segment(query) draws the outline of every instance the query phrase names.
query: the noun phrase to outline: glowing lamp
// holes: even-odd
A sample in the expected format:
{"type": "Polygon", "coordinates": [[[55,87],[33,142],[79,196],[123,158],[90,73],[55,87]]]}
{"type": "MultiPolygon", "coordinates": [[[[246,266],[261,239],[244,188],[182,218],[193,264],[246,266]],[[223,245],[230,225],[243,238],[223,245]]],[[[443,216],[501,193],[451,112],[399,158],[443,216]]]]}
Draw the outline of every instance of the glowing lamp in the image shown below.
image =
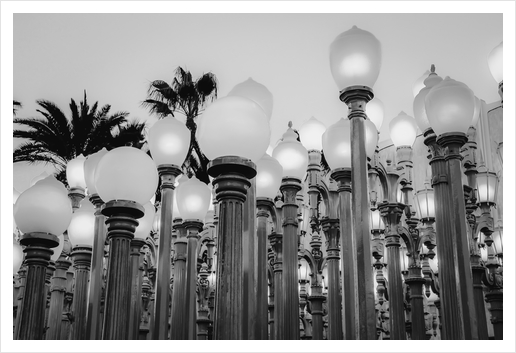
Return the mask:
{"type": "Polygon", "coordinates": [[[170,164],[180,166],[182,165],[187,155],[190,144],[191,134],[189,129],[181,122],[174,117],[169,116],[157,121],[149,130],[148,137],[149,148],[153,159],[157,166],[170,164]]]}
{"type": "Polygon", "coordinates": [[[429,185],[425,183],[425,189],[417,191],[414,196],[416,209],[420,219],[423,221],[428,220],[435,220],[435,207],[434,194],[433,189],[429,187],[429,185]]]}
{"type": "Polygon", "coordinates": [[[80,188],[84,190],[87,185],[86,185],[84,169],[84,165],[86,158],[81,154],[68,162],[66,168],[66,176],[68,184],[70,188],[80,188]]]}
{"type": "Polygon", "coordinates": [[[316,150],[320,151],[322,148],[322,136],[326,130],[326,126],[313,116],[301,126],[298,132],[299,132],[301,142],[308,151],[312,150],[316,150]]]}
{"type": "Polygon", "coordinates": [[[332,170],[343,168],[351,168],[351,147],[350,143],[351,123],[349,119],[345,118],[341,118],[338,122],[328,127],[322,138],[322,145],[326,161],[332,170]]]}
{"type": "Polygon", "coordinates": [[[502,255],[503,253],[503,227],[500,223],[500,225],[496,227],[492,235],[491,235],[493,242],[491,246],[494,250],[497,255],[502,255]]]}
{"type": "Polygon", "coordinates": [[[432,72],[425,78],[424,82],[424,86],[414,98],[413,107],[414,117],[419,128],[423,132],[430,128],[430,123],[429,123],[425,107],[425,99],[430,89],[442,81],[442,78],[435,73],[435,68],[436,67],[432,66],[432,72]]]}
{"type": "Polygon", "coordinates": [[[497,83],[503,82],[503,41],[493,49],[488,56],[488,63],[490,71],[493,77],[497,83]]]}
{"type": "Polygon", "coordinates": [[[289,127],[283,135],[282,140],[278,144],[273,151],[273,157],[280,163],[283,168],[283,177],[293,177],[302,180],[306,172],[308,164],[308,154],[306,149],[297,139],[297,135],[291,127],[293,125],[289,121],[289,127]]]}
{"type": "Polygon", "coordinates": [[[146,240],[147,236],[149,236],[155,217],[156,212],[154,206],[151,202],[148,202],[143,205],[145,214],[142,218],[138,219],[138,225],[134,233],[134,237],[139,239],[146,240]]]}
{"type": "Polygon", "coordinates": [[[366,108],[366,114],[369,119],[372,123],[373,122],[378,132],[379,131],[380,131],[383,123],[384,117],[384,106],[383,102],[379,99],[375,97],[372,100],[367,103],[366,108]]]}
{"type": "Polygon", "coordinates": [[[394,118],[393,118],[389,124],[390,134],[393,144],[397,147],[407,146],[411,147],[414,143],[416,138],[417,132],[417,128],[415,120],[411,117],[406,114],[402,111],[394,118]]]}
{"type": "Polygon", "coordinates": [[[56,261],[58,260],[64,247],[64,237],[62,234],[58,236],[59,240],[59,244],[56,248],[52,249],[54,253],[53,254],[51,257],[51,260],[55,262],[56,261]]]}
{"type": "Polygon", "coordinates": [[[210,200],[211,192],[208,186],[194,177],[185,181],[179,185],[176,191],[177,195],[177,201],[180,213],[183,219],[203,220],[208,210],[210,200]]]}
{"type": "Polygon", "coordinates": [[[299,280],[302,281],[308,282],[309,280],[310,269],[309,265],[305,259],[301,259],[299,263],[299,268],[298,272],[299,280]]]}
{"type": "Polygon", "coordinates": [[[255,102],[261,107],[268,118],[270,120],[272,114],[273,106],[273,95],[264,85],[259,83],[255,81],[251,78],[246,79],[248,80],[236,85],[228,94],[228,96],[238,96],[242,97],[247,98],[255,102]]]}
{"type": "Polygon", "coordinates": [[[93,242],[95,233],[95,208],[91,202],[86,198],[81,201],[80,206],[73,214],[68,230],[69,239],[73,246],[85,245],[88,246],[93,246],[93,242]]]}
{"type": "Polygon", "coordinates": [[[487,167],[479,167],[477,177],[477,191],[478,195],[477,202],[480,204],[484,203],[490,205],[496,205],[496,200],[498,184],[498,179],[497,175],[493,172],[488,171],[487,167]]]}
{"type": "Polygon", "coordinates": [[[102,148],[101,150],[86,157],[84,164],[84,172],[86,184],[88,189],[88,193],[91,195],[97,193],[97,190],[95,186],[95,171],[99,161],[104,155],[108,152],[106,148],[102,148]]]}
{"type": "Polygon", "coordinates": [[[375,125],[368,119],[364,121],[365,137],[365,145],[366,155],[370,160],[374,155],[374,153],[377,146],[378,140],[378,132],[375,125]]]}
{"type": "Polygon", "coordinates": [[[156,166],[154,162],[146,153],[139,149],[132,147],[120,147],[112,150],[105,154],[98,163],[95,172],[95,183],[97,191],[102,200],[106,202],[113,200],[125,200],[134,201],[142,205],[148,201],[155,192],[158,184],[158,174],[156,166]]]}
{"type": "Polygon", "coordinates": [[[380,43],[374,35],[369,32],[354,26],[349,30],[344,32],[337,36],[330,46],[330,67],[332,75],[339,89],[343,90],[348,87],[357,85],[366,86],[372,89],[377,79],[379,74],[381,63],[381,47],[380,43]]]}
{"type": "Polygon", "coordinates": [[[385,229],[385,226],[379,210],[375,209],[370,211],[370,227],[371,231],[381,231],[385,229]]]}
{"type": "Polygon", "coordinates": [[[273,199],[277,195],[281,182],[283,173],[283,169],[280,163],[274,158],[266,154],[261,159],[256,162],[257,173],[256,178],[256,197],[264,197],[273,199]]]}
{"type": "Polygon", "coordinates": [[[19,271],[20,267],[22,264],[24,256],[23,253],[23,249],[21,245],[16,242],[13,242],[13,274],[15,274],[19,271]]]}
{"type": "Polygon", "coordinates": [[[43,172],[32,179],[30,183],[30,187],[34,186],[37,182],[44,179],[48,177],[50,175],[45,171],[43,172]]]}

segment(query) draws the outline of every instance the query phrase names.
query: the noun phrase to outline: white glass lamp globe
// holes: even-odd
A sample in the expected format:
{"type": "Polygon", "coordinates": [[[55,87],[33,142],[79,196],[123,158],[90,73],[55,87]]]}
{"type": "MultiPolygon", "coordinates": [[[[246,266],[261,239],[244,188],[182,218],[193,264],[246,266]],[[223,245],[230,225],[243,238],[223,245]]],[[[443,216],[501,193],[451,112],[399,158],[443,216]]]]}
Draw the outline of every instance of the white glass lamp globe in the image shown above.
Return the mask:
{"type": "Polygon", "coordinates": [[[326,126],[313,116],[301,126],[298,131],[302,145],[309,151],[312,150],[322,150],[322,136],[326,130],[326,126]]]}
{"type": "Polygon", "coordinates": [[[283,173],[283,168],[279,162],[274,158],[266,154],[261,159],[256,162],[257,173],[256,178],[256,197],[262,197],[274,199],[280,187],[283,173]]]}
{"type": "Polygon", "coordinates": [[[417,128],[415,120],[411,117],[406,114],[402,111],[394,118],[393,118],[389,124],[390,134],[393,143],[396,147],[409,146],[411,147],[414,143],[417,135],[417,128]]]}
{"type": "Polygon", "coordinates": [[[23,253],[23,249],[21,245],[16,242],[13,242],[13,274],[15,274],[18,272],[23,261],[23,257],[24,257],[23,253]]]}
{"type": "Polygon", "coordinates": [[[434,86],[428,93],[425,99],[425,109],[431,126],[437,136],[446,133],[467,133],[468,129],[472,124],[475,106],[474,93],[467,85],[447,77],[442,82],[434,86]]]}
{"type": "Polygon", "coordinates": [[[174,117],[169,116],[157,121],[150,129],[148,133],[148,138],[149,148],[153,159],[157,166],[170,164],[178,166],[182,165],[186,157],[190,145],[191,135],[190,131],[183,122],[182,123],[174,117]]]}
{"type": "Polygon", "coordinates": [[[106,148],[102,148],[101,150],[86,157],[84,164],[84,171],[86,184],[88,189],[88,192],[90,195],[98,193],[95,184],[95,171],[99,161],[104,155],[108,152],[106,148]]]}
{"type": "Polygon", "coordinates": [[[416,80],[413,86],[413,96],[416,97],[419,93],[425,86],[424,82],[430,73],[429,69],[428,71],[427,69],[424,74],[416,80]]]}
{"type": "Polygon", "coordinates": [[[367,103],[366,108],[366,114],[369,119],[370,120],[374,123],[377,130],[378,131],[380,131],[383,123],[384,117],[384,107],[383,102],[379,99],[375,97],[372,100],[367,103]]]}
{"type": "Polygon", "coordinates": [[[228,96],[239,96],[244,97],[250,99],[258,104],[262,108],[269,120],[270,120],[272,114],[273,106],[273,95],[264,85],[259,83],[255,81],[251,78],[249,78],[243,82],[236,85],[228,94],[228,96]]]}
{"type": "Polygon", "coordinates": [[[203,220],[208,210],[211,196],[211,191],[208,186],[193,176],[191,179],[185,181],[179,185],[176,191],[179,210],[179,212],[184,220],[203,220]]]}
{"type": "Polygon", "coordinates": [[[48,177],[50,175],[45,171],[43,172],[32,179],[30,183],[30,187],[34,186],[37,182],[44,179],[48,177]]]}
{"type": "Polygon", "coordinates": [[[113,200],[125,200],[134,201],[142,205],[148,201],[155,192],[158,184],[158,174],[156,166],[153,160],[143,151],[133,147],[120,147],[112,150],[105,154],[98,163],[95,172],[95,185],[100,198],[106,202],[113,200]]]}
{"type": "Polygon", "coordinates": [[[425,184],[425,189],[417,191],[414,196],[417,214],[421,220],[434,219],[435,217],[435,208],[434,193],[432,188],[425,184]]]}
{"type": "Polygon", "coordinates": [[[149,236],[155,217],[156,212],[154,206],[151,202],[146,202],[143,206],[145,214],[142,218],[138,219],[139,223],[134,233],[134,237],[139,239],[146,240],[147,236],[149,236]]]}
{"type": "Polygon", "coordinates": [[[81,154],[68,162],[66,169],[66,175],[68,184],[70,188],[80,188],[85,189],[87,185],[86,185],[84,169],[84,165],[86,158],[81,154]]]}
{"type": "Polygon", "coordinates": [[[13,189],[13,204],[15,204],[17,200],[20,195],[20,192],[18,191],[14,188],[13,189]]]}
{"type": "Polygon", "coordinates": [[[377,38],[369,32],[354,26],[351,29],[338,35],[332,43],[330,47],[330,67],[332,75],[339,89],[343,90],[348,87],[357,85],[366,86],[372,89],[377,79],[380,71],[381,61],[381,45],[377,38]]]}
{"type": "Polygon", "coordinates": [[[70,222],[72,215],[72,208],[70,200],[67,195],[67,191],[63,184],[56,180],[53,176],[49,176],[23,192],[18,199],[14,207],[14,215],[15,221],[20,231],[24,233],[39,232],[50,233],[56,236],[63,233],[67,228],[70,222]]]}
{"type": "Polygon", "coordinates": [[[73,214],[72,219],[68,228],[68,234],[70,241],[73,246],[84,245],[89,246],[93,246],[95,230],[95,209],[92,203],[86,198],[81,201],[80,206],[73,214]]]}
{"type": "Polygon", "coordinates": [[[330,126],[322,136],[322,145],[326,161],[332,170],[343,168],[351,168],[351,147],[350,143],[351,131],[351,123],[349,119],[345,118],[341,118],[338,122],[330,126]]]}
{"type": "Polygon", "coordinates": [[[485,167],[483,166],[478,168],[478,173],[476,177],[477,185],[477,194],[478,192],[477,201],[479,204],[486,203],[492,205],[496,204],[496,200],[498,185],[498,178],[496,173],[490,171],[485,167]]]}
{"type": "Polygon", "coordinates": [[[283,178],[287,177],[291,177],[302,180],[306,172],[308,164],[308,153],[306,149],[297,139],[297,135],[291,127],[291,123],[289,123],[289,127],[283,135],[282,141],[280,141],[273,151],[272,157],[276,159],[280,163],[283,168],[283,178]]]}
{"type": "Polygon", "coordinates": [[[424,81],[425,86],[416,96],[413,103],[413,107],[414,117],[419,128],[423,132],[431,128],[428,119],[425,107],[425,99],[430,89],[442,81],[441,77],[434,73],[430,73],[424,81]]]}
{"type": "Polygon", "coordinates": [[[64,246],[64,238],[62,234],[58,236],[59,240],[59,244],[56,248],[52,249],[54,253],[53,254],[51,257],[51,260],[55,262],[59,259],[60,256],[64,246]]]}
{"type": "Polygon", "coordinates": [[[216,101],[209,106],[204,112],[201,120],[199,121],[197,135],[199,144],[202,150],[210,160],[225,156],[238,156],[244,158],[251,159],[254,163],[265,153],[270,141],[270,132],[269,121],[264,111],[260,108],[258,104],[250,99],[238,96],[227,96],[216,101]]]}
{"type": "Polygon", "coordinates": [[[364,122],[365,136],[365,145],[366,155],[369,159],[373,158],[378,141],[378,131],[376,130],[376,126],[368,119],[367,118],[364,122]]]}
{"type": "Polygon", "coordinates": [[[179,210],[178,203],[177,194],[177,190],[182,183],[188,180],[187,176],[181,175],[176,178],[175,187],[176,192],[175,190],[173,197],[173,198],[172,219],[178,218],[182,218],[179,210]]]}
{"type": "Polygon", "coordinates": [[[488,56],[488,63],[490,71],[493,77],[497,83],[503,82],[503,41],[493,49],[488,56]]]}
{"type": "Polygon", "coordinates": [[[371,210],[370,213],[370,227],[372,231],[380,231],[385,229],[385,226],[379,210],[377,209],[375,210],[371,210]]]}

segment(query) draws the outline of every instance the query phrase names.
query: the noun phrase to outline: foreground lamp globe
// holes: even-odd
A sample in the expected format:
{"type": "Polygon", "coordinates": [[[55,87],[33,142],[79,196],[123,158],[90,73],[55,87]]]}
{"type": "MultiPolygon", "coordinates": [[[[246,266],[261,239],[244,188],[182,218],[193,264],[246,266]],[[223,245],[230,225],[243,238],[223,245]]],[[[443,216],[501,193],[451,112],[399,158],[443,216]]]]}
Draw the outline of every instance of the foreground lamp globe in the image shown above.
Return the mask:
{"type": "Polygon", "coordinates": [[[208,186],[193,176],[192,178],[181,183],[177,188],[177,204],[179,208],[179,212],[184,220],[203,220],[208,210],[211,196],[211,191],[208,186]]]}
{"type": "Polygon", "coordinates": [[[380,131],[383,123],[384,117],[384,107],[383,102],[379,99],[375,97],[372,100],[367,103],[366,108],[366,114],[369,119],[372,123],[373,122],[378,132],[379,131],[380,131]]]}
{"type": "Polygon", "coordinates": [[[417,128],[415,120],[402,111],[396,117],[392,119],[389,125],[391,139],[393,143],[396,147],[408,146],[411,147],[414,143],[416,138],[417,132],[417,128]]]}
{"type": "Polygon", "coordinates": [[[385,226],[379,210],[375,209],[370,211],[370,227],[371,231],[380,231],[385,229],[385,226]]]}
{"type": "Polygon", "coordinates": [[[68,230],[68,234],[70,241],[73,246],[93,246],[95,231],[95,206],[86,198],[81,201],[80,206],[73,214],[68,230]]]}
{"type": "Polygon", "coordinates": [[[189,129],[182,123],[174,117],[169,116],[157,121],[149,130],[148,137],[149,148],[156,166],[170,164],[180,166],[182,165],[187,155],[190,144],[191,134],[189,129]]]}
{"type": "Polygon", "coordinates": [[[158,174],[156,166],[154,162],[146,153],[139,149],[132,147],[120,147],[112,150],[105,154],[98,163],[95,172],[95,185],[98,193],[102,200],[106,202],[113,200],[128,200],[143,204],[150,200],[150,199],[155,192],[158,184],[158,174]]]}
{"type": "Polygon", "coordinates": [[[416,123],[421,131],[424,132],[431,127],[428,119],[425,107],[425,99],[430,89],[442,81],[442,78],[434,72],[435,68],[436,67],[432,66],[432,72],[427,76],[423,82],[425,86],[419,92],[415,97],[413,104],[413,108],[414,116],[416,123]]]}
{"type": "Polygon", "coordinates": [[[138,219],[138,225],[135,230],[134,237],[139,239],[146,240],[147,237],[152,229],[156,213],[154,205],[150,202],[146,202],[143,206],[145,214],[142,218],[138,219]]]}
{"type": "Polygon", "coordinates": [[[297,135],[291,127],[291,122],[289,122],[289,127],[283,135],[282,139],[274,149],[272,157],[276,159],[280,163],[283,168],[283,178],[291,177],[302,180],[306,172],[308,164],[308,153],[306,149],[297,139],[297,135]]]}
{"type": "Polygon", "coordinates": [[[488,65],[491,73],[493,77],[497,83],[501,83],[503,80],[503,41],[493,49],[488,56],[488,65]]]}
{"type": "Polygon", "coordinates": [[[70,222],[72,215],[72,208],[71,203],[67,195],[67,191],[63,184],[56,180],[53,176],[49,176],[23,192],[19,197],[14,207],[14,218],[19,230],[23,233],[41,232],[50,233],[56,236],[63,233],[67,228],[70,222]]]}
{"type": "Polygon", "coordinates": [[[278,191],[280,187],[281,182],[283,173],[283,168],[279,162],[274,158],[266,154],[263,155],[261,159],[256,162],[257,173],[256,178],[256,197],[263,197],[272,199],[276,196],[278,191]]]}
{"type": "Polygon", "coordinates": [[[478,196],[477,203],[482,204],[496,205],[496,201],[498,182],[498,178],[496,173],[490,171],[485,167],[479,167],[478,172],[476,177],[477,183],[477,190],[478,196]]]}
{"type": "Polygon", "coordinates": [[[358,85],[372,88],[377,80],[380,71],[381,61],[381,45],[377,38],[369,32],[358,28],[357,26],[353,26],[350,30],[344,32],[337,36],[330,46],[330,67],[332,75],[339,89],[343,90],[348,87],[358,85]]]}
{"type": "Polygon", "coordinates": [[[322,145],[325,159],[332,170],[343,168],[351,168],[351,147],[350,143],[351,131],[351,121],[346,118],[341,118],[338,122],[330,126],[325,132],[322,137],[322,145]]]}
{"type": "Polygon", "coordinates": [[[251,78],[249,78],[243,82],[236,85],[228,94],[228,96],[238,96],[242,97],[247,98],[255,102],[262,108],[269,120],[271,119],[273,107],[273,97],[272,93],[268,90],[266,86],[255,81],[251,78]]]}
{"type": "Polygon", "coordinates": [[[308,151],[313,150],[322,150],[322,136],[326,130],[326,126],[313,116],[301,126],[298,132],[299,132],[301,142],[308,151]]]}
{"type": "Polygon", "coordinates": [[[108,152],[106,148],[102,148],[101,150],[86,157],[84,164],[84,174],[86,183],[88,190],[88,192],[90,195],[98,193],[95,184],[95,171],[99,161],[104,155],[108,152]]]}
{"type": "Polygon", "coordinates": [[[86,185],[84,169],[84,165],[86,158],[81,154],[68,162],[66,168],[66,176],[68,184],[70,188],[78,188],[85,189],[87,185],[86,185]]]}
{"type": "Polygon", "coordinates": [[[428,93],[425,99],[425,107],[430,125],[437,136],[447,133],[467,133],[468,129],[472,124],[475,106],[474,93],[465,84],[452,79],[447,76],[443,81],[433,87],[428,93]]]}
{"type": "Polygon", "coordinates": [[[244,158],[251,159],[254,163],[265,153],[270,141],[270,131],[269,120],[261,107],[255,102],[247,98],[236,96],[227,96],[216,101],[209,106],[204,112],[201,119],[198,124],[197,136],[200,148],[210,160],[226,156],[238,156],[244,158]]]}

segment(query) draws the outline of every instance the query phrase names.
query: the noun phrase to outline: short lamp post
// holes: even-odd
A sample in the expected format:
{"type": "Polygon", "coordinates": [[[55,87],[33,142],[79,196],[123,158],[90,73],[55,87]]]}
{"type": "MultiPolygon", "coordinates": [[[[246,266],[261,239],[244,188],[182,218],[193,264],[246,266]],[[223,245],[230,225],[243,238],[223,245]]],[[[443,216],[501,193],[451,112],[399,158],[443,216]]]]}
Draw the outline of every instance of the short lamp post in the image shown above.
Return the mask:
{"type": "Polygon", "coordinates": [[[48,265],[53,253],[52,249],[59,245],[58,235],[63,233],[69,225],[72,215],[72,209],[65,187],[53,177],[52,176],[40,181],[22,193],[14,206],[14,220],[23,234],[20,239],[21,245],[25,246],[25,263],[27,267],[27,273],[23,298],[21,305],[19,328],[15,338],[23,340],[34,339],[43,339],[47,295],[45,285],[45,279],[48,265]]]}
{"type": "Polygon", "coordinates": [[[242,242],[243,230],[243,204],[246,198],[247,190],[251,184],[249,180],[257,175],[255,162],[263,156],[270,142],[270,130],[268,117],[264,111],[255,101],[239,96],[227,96],[216,101],[207,108],[198,123],[197,137],[201,148],[211,161],[208,167],[208,173],[214,178],[213,183],[219,207],[219,214],[217,254],[218,261],[216,285],[214,339],[244,339],[244,309],[243,304],[244,300],[243,246],[242,242]]]}
{"type": "Polygon", "coordinates": [[[86,339],[87,329],[86,330],[90,272],[92,253],[92,248],[94,240],[95,224],[95,210],[93,205],[88,199],[84,199],[80,204],[80,208],[75,211],[67,231],[70,241],[73,246],[71,254],[75,275],[75,284],[74,297],[72,306],[73,322],[71,326],[71,339],[78,340],[82,340],[86,339]]]}
{"type": "Polygon", "coordinates": [[[158,170],[161,181],[161,211],[158,253],[156,296],[155,302],[153,339],[168,339],[168,308],[170,303],[169,294],[171,260],[170,256],[172,227],[172,218],[175,180],[181,173],[181,167],[186,157],[190,144],[191,134],[187,127],[174,117],[169,116],[156,122],[149,131],[149,148],[158,170]]]}
{"type": "Polygon", "coordinates": [[[95,173],[95,185],[101,199],[106,200],[101,211],[107,217],[106,222],[108,228],[107,239],[109,243],[109,252],[104,314],[103,339],[127,339],[129,335],[129,324],[131,292],[131,281],[127,280],[131,275],[130,244],[138,223],[137,219],[144,217],[144,209],[142,205],[149,201],[156,190],[158,182],[158,175],[155,164],[145,152],[132,147],[119,147],[110,151],[99,161],[95,173]]]}
{"type": "Polygon", "coordinates": [[[299,305],[298,282],[298,237],[297,226],[298,228],[296,195],[302,188],[301,182],[305,175],[308,164],[308,154],[306,149],[297,139],[297,135],[292,128],[291,122],[289,122],[289,127],[283,136],[282,140],[273,151],[273,157],[276,158],[283,168],[282,182],[280,188],[283,195],[283,270],[283,292],[281,295],[281,306],[276,308],[276,311],[284,311],[284,320],[283,325],[284,335],[283,339],[288,340],[295,340],[299,339],[299,305]]]}

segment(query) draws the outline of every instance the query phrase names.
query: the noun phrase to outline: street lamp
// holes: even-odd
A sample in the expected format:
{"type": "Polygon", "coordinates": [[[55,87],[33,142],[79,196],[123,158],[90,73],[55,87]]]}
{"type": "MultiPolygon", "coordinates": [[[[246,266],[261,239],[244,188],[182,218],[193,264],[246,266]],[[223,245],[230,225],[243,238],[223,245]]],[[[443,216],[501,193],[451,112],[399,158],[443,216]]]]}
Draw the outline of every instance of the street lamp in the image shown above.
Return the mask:
{"type": "Polygon", "coordinates": [[[349,30],[340,34],[332,43],[330,47],[330,68],[334,79],[340,91],[340,98],[349,108],[348,117],[351,121],[351,154],[352,158],[351,173],[352,184],[354,189],[352,193],[353,233],[356,238],[354,252],[357,256],[357,275],[359,279],[356,286],[356,294],[361,300],[357,301],[358,311],[358,339],[376,339],[374,292],[373,278],[371,268],[370,239],[368,220],[369,205],[367,185],[364,181],[368,178],[367,174],[365,137],[366,105],[373,97],[372,88],[379,74],[381,63],[381,45],[374,35],[355,26],[349,30]]]}
{"type": "Polygon", "coordinates": [[[273,151],[273,155],[283,167],[283,172],[280,190],[283,195],[283,205],[282,209],[283,223],[283,293],[277,293],[281,295],[281,306],[275,310],[284,320],[282,324],[283,335],[276,338],[294,340],[299,339],[299,303],[297,269],[298,271],[298,239],[297,226],[298,228],[296,195],[302,188],[301,182],[304,178],[308,164],[308,154],[307,150],[297,139],[297,135],[292,128],[292,123],[289,121],[289,127],[283,135],[282,141],[277,145],[273,151]],[[285,314],[283,315],[277,311],[281,311],[285,314]]]}
{"type": "Polygon", "coordinates": [[[59,246],[59,239],[57,235],[63,233],[69,225],[72,214],[72,210],[65,187],[52,176],[49,176],[28,189],[21,194],[14,205],[14,220],[23,234],[20,238],[20,243],[24,246],[25,260],[27,271],[25,290],[21,307],[19,328],[17,332],[17,339],[43,339],[46,302],[45,273],[53,253],[52,248],[59,246]]]}
{"type": "Polygon", "coordinates": [[[197,135],[200,147],[211,161],[208,167],[208,173],[214,178],[213,185],[219,205],[218,244],[218,255],[214,333],[215,339],[242,339],[244,335],[243,329],[244,309],[243,305],[244,297],[243,249],[242,245],[243,227],[243,206],[247,194],[247,190],[251,185],[249,180],[256,176],[256,167],[254,163],[262,157],[270,143],[270,128],[268,118],[263,110],[255,101],[239,96],[227,96],[212,103],[204,112],[202,118],[198,123],[197,135]]]}
{"type": "Polygon", "coordinates": [[[102,339],[127,339],[129,330],[128,326],[130,309],[131,281],[126,280],[131,276],[130,242],[134,237],[134,232],[138,224],[137,219],[143,217],[144,211],[142,205],[148,201],[156,191],[158,180],[158,175],[155,164],[146,153],[133,147],[118,147],[105,154],[97,165],[95,173],[95,185],[99,195],[106,202],[100,211],[107,217],[106,223],[108,227],[107,238],[109,242],[109,252],[103,330],[102,339]]]}

